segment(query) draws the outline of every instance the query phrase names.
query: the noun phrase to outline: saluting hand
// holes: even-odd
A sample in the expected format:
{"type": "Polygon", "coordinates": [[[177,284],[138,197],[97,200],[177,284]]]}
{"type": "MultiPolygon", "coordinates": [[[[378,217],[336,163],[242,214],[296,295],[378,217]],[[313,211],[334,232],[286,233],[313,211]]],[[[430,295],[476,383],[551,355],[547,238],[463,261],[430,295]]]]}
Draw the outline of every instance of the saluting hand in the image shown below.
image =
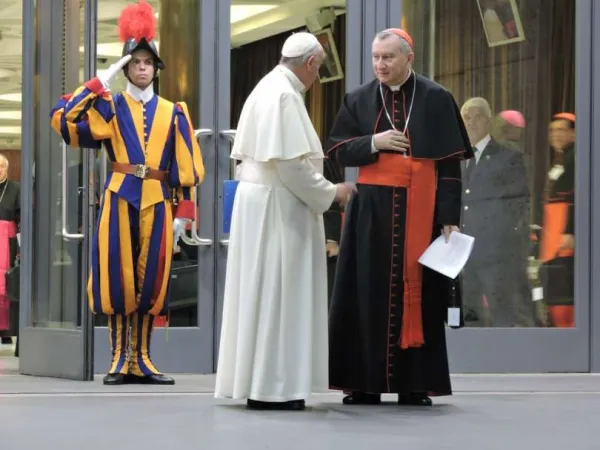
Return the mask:
{"type": "Polygon", "coordinates": [[[132,56],[129,54],[123,57],[118,61],[110,66],[105,73],[98,77],[102,82],[106,90],[110,90],[110,85],[112,81],[119,71],[121,71],[124,66],[131,60],[132,56]]]}
{"type": "Polygon", "coordinates": [[[374,141],[375,147],[379,150],[388,150],[400,152],[405,153],[410,146],[409,140],[402,132],[395,130],[390,130],[374,135],[374,141]]]}

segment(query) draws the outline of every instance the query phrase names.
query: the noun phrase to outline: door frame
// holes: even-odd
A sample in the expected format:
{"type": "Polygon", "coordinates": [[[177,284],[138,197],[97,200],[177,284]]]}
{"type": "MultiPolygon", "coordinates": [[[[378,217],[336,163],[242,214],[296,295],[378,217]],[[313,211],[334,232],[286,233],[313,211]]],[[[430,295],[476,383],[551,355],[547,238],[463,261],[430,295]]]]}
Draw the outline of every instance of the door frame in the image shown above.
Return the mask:
{"type": "MultiPolygon", "coordinates": [[[[578,83],[590,84],[592,101],[591,110],[577,111],[577,129],[583,119],[591,129],[591,175],[600,174],[600,158],[596,151],[600,148],[600,130],[590,124],[597,124],[600,118],[600,86],[600,32],[592,25],[600,22],[600,6],[592,0],[577,1],[577,7],[581,9],[581,16],[588,14],[590,23],[586,23],[587,34],[581,36],[577,43],[581,59],[589,58],[591,69],[589,80],[577,78],[578,83]],[[584,41],[587,37],[588,32],[591,43],[590,52],[585,52],[583,48],[579,50],[579,40],[584,41]]],[[[592,277],[591,291],[588,296],[591,302],[590,327],[590,371],[594,373],[600,373],[600,277],[592,277]]],[[[585,211],[591,219],[590,231],[600,229],[600,184],[594,176],[591,176],[591,215],[589,210],[585,211]]],[[[583,268],[592,273],[600,266],[600,236],[596,233],[592,233],[591,242],[591,265],[583,268]]],[[[579,191],[576,201],[579,201],[580,195],[587,195],[579,191]]]]}
{"type": "MultiPolygon", "coordinates": [[[[20,349],[19,370],[21,374],[54,377],[88,381],[93,379],[92,341],[94,336],[91,331],[92,319],[85,296],[85,283],[81,283],[81,288],[75,306],[80,308],[78,320],[80,324],[74,329],[57,329],[33,326],[32,314],[34,289],[34,283],[38,283],[37,295],[41,295],[39,279],[45,280],[49,277],[33,277],[35,214],[31,206],[34,202],[33,180],[35,175],[32,166],[35,161],[35,148],[48,154],[55,153],[60,139],[50,130],[48,112],[63,92],[57,93],[55,87],[65,68],[53,62],[61,60],[60,55],[62,35],[80,35],[79,13],[80,0],[62,0],[59,9],[53,4],[23,0],[23,29],[33,29],[36,25],[36,14],[41,17],[50,16],[53,20],[39,21],[39,41],[35,42],[35,33],[23,33],[22,115],[21,194],[21,257],[19,345],[20,349]],[[42,71],[41,77],[50,80],[49,89],[37,89],[39,97],[35,98],[36,67],[42,71]],[[38,132],[40,139],[35,139],[38,132]]],[[[84,22],[85,42],[95,41],[96,23],[96,0],[85,0],[84,22]]],[[[95,71],[95,52],[86,48],[84,59],[84,71],[87,76],[95,71]]],[[[51,267],[53,255],[49,252],[36,252],[35,256],[38,266],[51,267]],[[45,257],[46,261],[38,261],[45,257]]],[[[90,151],[83,149],[83,183],[89,184],[90,151]]],[[[90,201],[84,188],[83,196],[82,227],[86,230],[91,219],[86,208],[90,201]]],[[[87,264],[82,264],[80,277],[87,278],[87,264]]],[[[79,54],[77,45],[76,67],[68,68],[79,73],[79,54]]],[[[84,246],[82,250],[82,261],[87,261],[88,248],[79,243],[84,246]]],[[[49,205],[37,205],[50,213],[49,205]]],[[[67,227],[61,222],[61,230],[64,236],[67,227]]],[[[61,183],[66,183],[66,175],[63,171],[61,183]]],[[[63,170],[66,165],[66,156],[62,154],[63,160],[63,170]]]]}

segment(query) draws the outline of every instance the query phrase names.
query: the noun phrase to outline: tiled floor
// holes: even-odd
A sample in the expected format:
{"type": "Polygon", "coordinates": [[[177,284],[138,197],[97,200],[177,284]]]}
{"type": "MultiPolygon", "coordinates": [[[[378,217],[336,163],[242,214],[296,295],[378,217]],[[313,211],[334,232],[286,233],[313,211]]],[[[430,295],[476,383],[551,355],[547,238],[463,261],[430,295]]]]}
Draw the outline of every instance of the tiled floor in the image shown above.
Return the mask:
{"type": "Polygon", "coordinates": [[[18,359],[14,357],[14,345],[6,345],[0,344],[0,375],[14,374],[18,374],[18,359]]]}
{"type": "Polygon", "coordinates": [[[214,375],[175,375],[176,386],[159,388],[143,386],[104,387],[99,375],[93,383],[19,376],[13,358],[3,357],[0,362],[6,373],[0,379],[0,450],[42,449],[47,450],[104,450],[112,448],[242,450],[268,449],[287,450],[374,450],[390,448],[416,450],[528,450],[536,448],[547,450],[595,450],[599,449],[597,429],[600,424],[600,375],[522,375],[454,376],[455,396],[436,399],[432,408],[409,408],[396,406],[393,396],[384,397],[390,402],[380,406],[350,407],[342,405],[340,393],[311,397],[306,411],[289,413],[252,412],[245,409],[244,402],[215,400],[212,394],[214,375]]]}

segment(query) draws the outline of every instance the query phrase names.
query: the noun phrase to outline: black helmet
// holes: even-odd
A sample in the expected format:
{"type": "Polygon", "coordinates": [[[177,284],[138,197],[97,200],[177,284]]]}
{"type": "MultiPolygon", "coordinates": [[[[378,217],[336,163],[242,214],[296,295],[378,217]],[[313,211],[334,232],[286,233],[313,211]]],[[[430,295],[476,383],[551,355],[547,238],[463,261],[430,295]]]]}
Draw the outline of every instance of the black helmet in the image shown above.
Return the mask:
{"type": "Polygon", "coordinates": [[[166,68],[163,62],[160,58],[158,52],[155,42],[152,40],[148,42],[143,36],[139,42],[132,38],[128,39],[123,48],[122,55],[125,56],[134,52],[138,50],[145,50],[151,53],[155,61],[155,68],[162,70],[166,68]]]}

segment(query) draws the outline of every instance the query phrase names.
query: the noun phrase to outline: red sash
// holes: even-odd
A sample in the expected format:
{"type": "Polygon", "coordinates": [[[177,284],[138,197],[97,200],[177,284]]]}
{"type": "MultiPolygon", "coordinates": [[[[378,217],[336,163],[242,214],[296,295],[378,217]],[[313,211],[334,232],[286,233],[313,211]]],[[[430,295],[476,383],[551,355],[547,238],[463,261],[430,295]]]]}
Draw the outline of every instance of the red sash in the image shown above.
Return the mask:
{"type": "MultiPolygon", "coordinates": [[[[434,160],[416,159],[399,154],[380,153],[376,163],[360,167],[357,182],[364,184],[407,188],[407,203],[405,215],[406,225],[405,229],[403,282],[404,286],[402,333],[400,343],[402,349],[422,346],[424,342],[422,316],[422,268],[418,260],[430,244],[432,239],[436,192],[436,169],[434,160]]],[[[392,221],[402,220],[400,212],[394,211],[392,221]]],[[[390,282],[394,283],[396,267],[392,264],[390,282]]],[[[398,250],[395,246],[391,249],[394,257],[398,250]]],[[[394,222],[391,229],[395,230],[394,222]]]]}

